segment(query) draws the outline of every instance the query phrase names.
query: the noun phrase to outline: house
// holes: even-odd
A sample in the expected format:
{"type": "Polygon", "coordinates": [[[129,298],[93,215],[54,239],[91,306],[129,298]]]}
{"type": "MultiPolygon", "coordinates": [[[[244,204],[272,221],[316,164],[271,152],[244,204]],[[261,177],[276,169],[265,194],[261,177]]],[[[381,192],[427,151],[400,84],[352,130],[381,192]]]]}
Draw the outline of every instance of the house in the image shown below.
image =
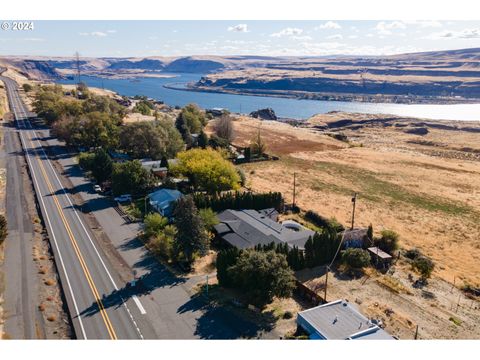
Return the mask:
{"type": "Polygon", "coordinates": [[[165,217],[171,217],[173,213],[174,203],[184,195],[178,190],[166,189],[161,189],[149,194],[148,197],[149,203],[152,208],[160,214],[165,217]]]}
{"type": "Polygon", "coordinates": [[[207,109],[206,112],[207,114],[211,114],[211,115],[216,117],[219,116],[223,115],[225,113],[226,109],[216,107],[218,108],[207,109]]]}
{"type": "Polygon", "coordinates": [[[130,161],[130,157],[128,154],[112,151],[114,150],[109,150],[108,153],[114,162],[119,162],[119,163],[128,161],[129,159],[130,161]]]}
{"type": "Polygon", "coordinates": [[[354,306],[345,300],[340,299],[298,313],[297,320],[297,325],[302,332],[306,332],[311,339],[332,340],[394,340],[395,338],[359,312],[354,306]]]}
{"type": "Polygon", "coordinates": [[[368,229],[364,228],[356,228],[344,230],[341,234],[343,237],[343,245],[345,249],[350,248],[363,248],[367,246],[371,245],[371,241],[368,236],[368,229]]]}
{"type": "Polygon", "coordinates": [[[240,249],[252,248],[258,245],[263,245],[287,243],[291,247],[295,246],[304,251],[304,246],[309,237],[314,235],[314,231],[305,228],[301,225],[292,221],[281,223],[277,223],[278,213],[273,209],[266,209],[258,211],[254,210],[232,210],[228,209],[218,214],[219,223],[215,227],[217,237],[230,246],[236,247],[240,249]]]}
{"type": "Polygon", "coordinates": [[[154,160],[144,159],[140,161],[143,168],[152,173],[156,176],[163,179],[167,176],[168,172],[168,168],[166,167],[162,167],[161,164],[162,160],[154,160]]]}

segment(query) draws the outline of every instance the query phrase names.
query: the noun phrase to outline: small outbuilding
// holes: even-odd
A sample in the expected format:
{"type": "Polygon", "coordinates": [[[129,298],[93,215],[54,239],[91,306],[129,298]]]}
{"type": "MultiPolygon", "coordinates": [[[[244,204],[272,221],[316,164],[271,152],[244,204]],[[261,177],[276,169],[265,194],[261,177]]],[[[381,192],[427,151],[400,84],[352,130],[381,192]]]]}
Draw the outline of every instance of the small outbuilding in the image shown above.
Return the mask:
{"type": "Polygon", "coordinates": [[[371,256],[373,263],[378,266],[387,267],[392,263],[393,257],[389,254],[377,247],[369,247],[368,250],[371,256]]]}
{"type": "Polygon", "coordinates": [[[364,228],[356,228],[352,229],[348,229],[341,233],[343,237],[343,245],[345,249],[350,248],[364,248],[369,245],[371,245],[371,241],[368,236],[368,229],[364,228]]]}

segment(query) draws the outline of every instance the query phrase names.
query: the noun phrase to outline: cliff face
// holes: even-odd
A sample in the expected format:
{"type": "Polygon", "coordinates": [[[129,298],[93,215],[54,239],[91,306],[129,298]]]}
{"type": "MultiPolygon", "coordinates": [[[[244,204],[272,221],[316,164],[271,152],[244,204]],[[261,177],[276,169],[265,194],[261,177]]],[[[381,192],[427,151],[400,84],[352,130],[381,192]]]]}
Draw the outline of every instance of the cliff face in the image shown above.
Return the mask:
{"type": "Polygon", "coordinates": [[[224,68],[224,64],[220,62],[212,60],[198,59],[187,57],[175,60],[170,63],[165,67],[165,71],[170,72],[175,72],[198,73],[206,73],[214,71],[218,71],[224,68]]]}
{"type": "Polygon", "coordinates": [[[287,78],[261,80],[239,77],[231,78],[211,79],[207,77],[203,77],[197,84],[199,86],[219,88],[226,90],[293,91],[328,93],[363,94],[385,94],[394,95],[439,96],[461,96],[467,98],[480,98],[480,81],[464,82],[460,80],[448,81],[434,81],[426,82],[404,81],[393,82],[378,80],[364,80],[329,78],[330,77],[314,78],[309,77],[301,78],[287,78]]]}
{"type": "Polygon", "coordinates": [[[243,67],[205,76],[195,85],[206,90],[227,91],[307,97],[349,94],[374,96],[379,95],[395,97],[440,97],[474,99],[480,99],[480,49],[465,49],[461,50],[410,54],[381,57],[289,58],[281,58],[266,60],[262,63],[243,67]]]}

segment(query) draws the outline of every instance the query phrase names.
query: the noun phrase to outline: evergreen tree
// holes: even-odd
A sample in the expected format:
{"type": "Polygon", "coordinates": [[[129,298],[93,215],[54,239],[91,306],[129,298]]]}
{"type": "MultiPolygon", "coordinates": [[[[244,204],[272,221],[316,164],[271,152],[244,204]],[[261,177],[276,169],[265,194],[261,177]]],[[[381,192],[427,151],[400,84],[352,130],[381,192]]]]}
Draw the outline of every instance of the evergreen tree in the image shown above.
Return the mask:
{"type": "Polygon", "coordinates": [[[166,156],[164,156],[161,158],[160,167],[164,167],[168,169],[169,167],[168,158],[167,160],[166,156]]]}
{"type": "Polygon", "coordinates": [[[313,241],[312,237],[310,236],[305,244],[304,255],[305,253],[305,266],[310,268],[314,266],[315,266],[314,259],[315,261],[315,256],[314,252],[313,241]]]}
{"type": "Polygon", "coordinates": [[[208,247],[208,235],[204,224],[191,196],[184,196],[178,200],[173,214],[174,216],[174,223],[178,230],[176,236],[174,244],[174,254],[178,260],[181,254],[186,262],[190,264],[192,263],[196,254],[202,255],[206,254],[208,247]]]}
{"type": "Polygon", "coordinates": [[[113,162],[110,157],[104,149],[102,147],[96,151],[93,161],[91,169],[92,174],[98,183],[101,183],[105,181],[110,179],[113,169],[113,162]]]}
{"type": "Polygon", "coordinates": [[[198,146],[204,149],[207,147],[209,140],[207,134],[202,130],[199,135],[198,140],[198,146]]]}
{"type": "Polygon", "coordinates": [[[232,247],[225,250],[218,252],[216,261],[217,277],[220,286],[226,287],[230,287],[234,285],[232,277],[228,270],[232,266],[236,264],[237,260],[241,253],[241,250],[237,249],[236,247],[232,247]]]}

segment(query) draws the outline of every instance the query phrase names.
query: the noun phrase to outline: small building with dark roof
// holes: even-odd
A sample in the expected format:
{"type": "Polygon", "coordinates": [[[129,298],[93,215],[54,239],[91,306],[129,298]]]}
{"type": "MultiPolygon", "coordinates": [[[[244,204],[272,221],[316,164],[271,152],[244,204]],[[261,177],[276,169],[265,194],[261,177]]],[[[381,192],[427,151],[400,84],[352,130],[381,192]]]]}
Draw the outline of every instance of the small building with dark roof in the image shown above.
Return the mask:
{"type": "Polygon", "coordinates": [[[368,229],[364,228],[355,228],[353,229],[349,229],[345,230],[342,234],[343,238],[343,245],[345,249],[350,248],[363,248],[366,246],[371,245],[371,241],[368,236],[368,229]]]}
{"type": "Polygon", "coordinates": [[[297,325],[305,332],[309,335],[310,339],[337,340],[392,340],[396,339],[370,320],[361,313],[351,304],[344,300],[340,299],[298,313],[297,320],[297,325]]]}
{"type": "Polygon", "coordinates": [[[314,235],[314,231],[305,228],[299,224],[293,222],[289,222],[285,225],[272,219],[278,217],[278,213],[273,209],[267,209],[259,211],[253,210],[232,210],[228,209],[217,215],[219,222],[214,228],[218,237],[231,246],[241,249],[245,249],[252,248],[258,245],[268,245],[272,243],[279,244],[287,243],[291,247],[295,246],[302,251],[309,237],[314,235]]]}

